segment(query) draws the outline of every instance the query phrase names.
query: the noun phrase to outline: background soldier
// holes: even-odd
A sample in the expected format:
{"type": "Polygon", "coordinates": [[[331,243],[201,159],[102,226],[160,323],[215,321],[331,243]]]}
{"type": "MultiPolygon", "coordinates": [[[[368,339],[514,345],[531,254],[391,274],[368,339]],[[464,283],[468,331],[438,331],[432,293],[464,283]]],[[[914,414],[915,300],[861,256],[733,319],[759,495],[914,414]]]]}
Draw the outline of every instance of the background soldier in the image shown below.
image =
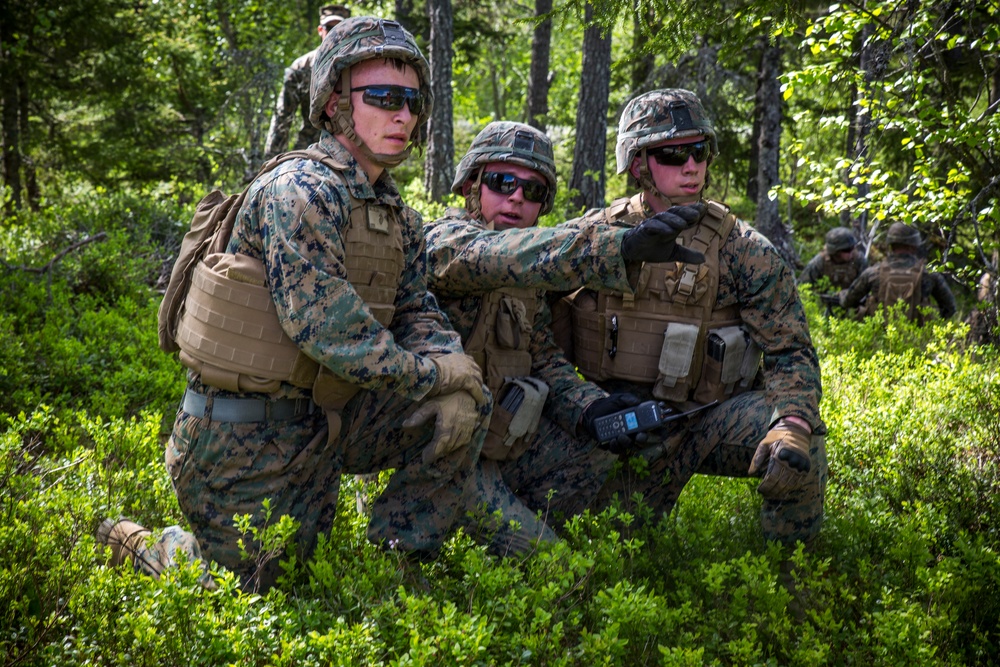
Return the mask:
{"type": "MultiPolygon", "coordinates": [[[[544,289],[569,290],[583,285],[632,291],[627,279],[630,250],[664,259],[681,254],[699,259],[673,243],[678,233],[697,217],[696,209],[671,210],[637,230],[535,228],[538,218],[552,209],[557,185],[552,143],[545,134],[527,125],[513,122],[492,122],[480,132],[459,164],[452,191],[465,197],[466,209],[449,209],[444,217],[427,226],[429,285],[462,338],[465,351],[477,361],[496,400],[481,463],[483,490],[479,495],[494,496],[487,511],[503,510],[505,522],[516,518],[521,524],[522,538],[554,539],[550,529],[534,517],[539,510],[549,517],[569,517],[589,507],[617,458],[597,445],[593,423],[598,417],[639,403],[630,393],[610,395],[595,385],[581,380],[554,341],[544,289]]],[[[627,447],[632,439],[624,435],[617,445],[627,447]]]]}
{"type": "MultiPolygon", "coordinates": [[[[609,291],[579,293],[574,301],[573,322],[576,361],[582,373],[609,391],[629,391],[642,397],[659,399],[677,410],[721,402],[690,421],[687,434],[640,453],[648,460],[648,475],[663,482],[645,499],[658,513],[669,513],[686,482],[696,473],[741,477],[761,476],[758,492],[764,497],[762,519],[765,538],[789,543],[812,540],[822,523],[827,465],[818,406],[821,395],[819,368],[793,275],[772,245],[748,224],[735,218],[724,204],[701,199],[711,161],[719,154],[715,129],[697,97],[687,90],[667,89],[641,94],[626,105],[620,121],[616,152],[618,173],[626,173],[641,192],[567,224],[582,227],[595,225],[634,226],[675,204],[694,204],[705,210],[703,219],[678,237],[684,246],[704,253],[705,264],[646,262],[642,267],[635,295],[609,291]]],[[[601,490],[628,499],[640,471],[626,472],[601,490]]]]}
{"type": "Polygon", "coordinates": [[[901,301],[905,303],[904,312],[909,319],[922,323],[933,298],[941,318],[950,318],[956,311],[955,299],[943,275],[926,270],[926,260],[918,255],[922,240],[919,231],[903,223],[897,222],[890,225],[886,238],[890,251],[882,262],[865,270],[847,290],[841,293],[840,304],[844,307],[855,307],[864,302],[864,307],[859,310],[859,315],[869,316],[875,313],[880,304],[889,307],[901,301]]]}
{"type": "MultiPolygon", "coordinates": [[[[203,327],[204,336],[186,339],[181,333],[199,322],[180,320],[177,338],[182,360],[190,369],[188,386],[167,447],[166,461],[180,505],[205,556],[236,572],[248,588],[268,588],[278,575],[277,561],[258,563],[241,559],[239,539],[246,539],[251,553],[261,546],[233,526],[233,515],[253,514],[253,526],[262,527],[261,502],[269,498],[274,519],[287,514],[300,524],[295,540],[301,558],[309,557],[319,533],[330,531],[336,511],[341,474],[395,469],[385,490],[373,505],[367,533],[372,542],[418,557],[436,552],[458,515],[478,459],[491,406],[477,365],[466,355],[425,285],[425,248],[419,215],[404,205],[387,169],[404,161],[412,147],[415,129],[428,118],[432,101],[429,67],[412,36],[393,21],[361,16],[338,24],[316,53],[310,119],[323,135],[305,158],[288,159],[254,180],[236,220],[226,253],[210,257],[228,273],[210,272],[209,277],[235,291],[252,291],[276,311],[273,326],[264,326],[260,340],[275,340],[296,359],[285,377],[268,379],[254,355],[226,355],[227,344],[247,353],[234,332],[203,327]],[[226,365],[227,358],[246,359],[240,372],[226,365]]],[[[102,537],[117,553],[130,552],[139,566],[154,570],[133,524],[106,526],[102,537]]],[[[194,311],[214,312],[224,307],[192,289],[188,297],[206,300],[194,311]]],[[[227,319],[241,320],[242,310],[227,319]]]]}
{"type": "MultiPolygon", "coordinates": [[[[321,131],[310,122],[310,86],[313,64],[317,50],[313,50],[295,60],[285,71],[281,90],[276,99],[275,106],[266,140],[264,157],[265,161],[288,150],[290,129],[297,115],[301,118],[301,125],[292,148],[296,150],[303,149],[319,140],[321,131]]],[[[321,8],[317,31],[321,40],[339,23],[350,16],[350,11],[345,5],[328,5],[321,8]]]]}
{"type": "Polygon", "coordinates": [[[801,273],[798,279],[799,284],[814,284],[825,278],[832,292],[817,294],[826,305],[828,315],[832,314],[833,306],[839,306],[839,291],[848,288],[867,266],[867,261],[864,256],[856,252],[857,240],[853,231],[845,227],[836,227],[827,232],[823,251],[814,256],[801,273]]]}

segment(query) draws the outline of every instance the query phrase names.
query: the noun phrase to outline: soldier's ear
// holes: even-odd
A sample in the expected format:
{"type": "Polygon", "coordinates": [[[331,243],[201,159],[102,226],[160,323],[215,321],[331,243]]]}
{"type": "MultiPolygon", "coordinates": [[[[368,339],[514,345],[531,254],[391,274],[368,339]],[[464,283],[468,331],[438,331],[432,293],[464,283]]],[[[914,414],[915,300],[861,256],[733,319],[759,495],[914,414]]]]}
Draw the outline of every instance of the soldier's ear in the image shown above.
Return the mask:
{"type": "Polygon", "coordinates": [[[340,94],[335,91],[330,93],[330,97],[324,107],[324,110],[328,118],[333,118],[339,101],[340,94]]]}
{"type": "Polygon", "coordinates": [[[629,168],[629,172],[638,182],[640,171],[640,164],[641,156],[642,152],[641,151],[634,156],[629,168]]]}
{"type": "Polygon", "coordinates": [[[462,185],[462,195],[467,198],[470,194],[472,189],[472,181],[468,180],[462,185]]]}

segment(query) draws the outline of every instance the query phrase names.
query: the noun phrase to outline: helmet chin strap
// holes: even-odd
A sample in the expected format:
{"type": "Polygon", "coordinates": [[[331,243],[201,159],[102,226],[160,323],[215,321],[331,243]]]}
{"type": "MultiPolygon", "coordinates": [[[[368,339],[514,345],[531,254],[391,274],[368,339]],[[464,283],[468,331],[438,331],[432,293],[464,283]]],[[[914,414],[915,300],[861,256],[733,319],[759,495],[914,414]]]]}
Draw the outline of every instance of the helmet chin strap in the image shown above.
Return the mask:
{"type": "Polygon", "coordinates": [[[648,159],[645,146],[640,150],[639,171],[639,176],[637,180],[640,187],[644,191],[654,195],[663,202],[668,209],[674,205],[671,199],[659,190],[655,183],[651,173],[648,168],[648,159]]]}
{"type": "Polygon", "coordinates": [[[482,220],[482,209],[480,195],[481,178],[485,167],[480,167],[477,171],[469,193],[466,197],[466,209],[472,218],[478,220],[482,220]]]}
{"type": "Polygon", "coordinates": [[[351,103],[351,81],[350,66],[341,73],[341,93],[338,99],[337,108],[332,119],[328,120],[324,123],[325,128],[332,134],[342,134],[376,165],[383,168],[391,168],[399,165],[408,158],[412,150],[412,141],[401,153],[391,154],[384,154],[374,153],[357,134],[354,127],[351,103]]]}

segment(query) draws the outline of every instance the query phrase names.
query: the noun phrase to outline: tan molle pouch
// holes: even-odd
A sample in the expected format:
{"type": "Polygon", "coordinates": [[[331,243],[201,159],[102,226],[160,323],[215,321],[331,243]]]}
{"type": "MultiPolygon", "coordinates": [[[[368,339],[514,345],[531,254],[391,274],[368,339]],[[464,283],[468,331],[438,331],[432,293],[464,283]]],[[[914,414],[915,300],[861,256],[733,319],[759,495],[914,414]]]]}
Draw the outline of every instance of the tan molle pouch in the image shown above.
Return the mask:
{"type": "Polygon", "coordinates": [[[528,376],[508,378],[498,394],[482,451],[482,456],[489,459],[503,461],[516,459],[527,450],[531,437],[537,430],[548,393],[548,385],[542,381],[528,376]]]}
{"type": "Polygon", "coordinates": [[[531,330],[531,325],[527,320],[527,312],[524,302],[514,297],[504,296],[501,300],[496,318],[495,329],[496,340],[499,347],[512,350],[518,350],[526,348],[531,330]]]}
{"type": "Polygon", "coordinates": [[[741,328],[737,326],[708,330],[705,343],[701,381],[693,398],[697,402],[706,403],[716,400],[722,400],[731,395],[736,384],[741,379],[740,372],[747,346],[746,338],[741,328]]]}
{"type": "Polygon", "coordinates": [[[658,364],[658,374],[652,393],[657,399],[678,402],[686,401],[690,387],[689,378],[700,328],[697,323],[670,322],[665,329],[658,364]]]}

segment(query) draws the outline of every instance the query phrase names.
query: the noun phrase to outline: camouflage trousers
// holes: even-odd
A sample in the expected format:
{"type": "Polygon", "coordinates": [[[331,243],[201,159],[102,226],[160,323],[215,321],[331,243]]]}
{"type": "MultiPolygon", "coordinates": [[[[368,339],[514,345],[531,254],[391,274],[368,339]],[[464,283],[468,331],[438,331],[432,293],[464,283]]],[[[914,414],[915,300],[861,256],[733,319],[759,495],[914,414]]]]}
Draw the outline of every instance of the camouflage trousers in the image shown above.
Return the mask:
{"type": "MultiPolygon", "coordinates": [[[[371,541],[406,552],[436,552],[465,506],[476,502],[466,494],[486,432],[480,427],[469,444],[426,465],[421,457],[433,434],[433,423],[406,430],[401,425],[419,405],[387,392],[361,392],[351,399],[343,410],[339,437],[328,438],[328,418],[319,410],[296,419],[252,423],[211,421],[179,411],[166,451],[166,463],[181,508],[193,530],[204,556],[234,571],[249,588],[265,589],[273,584],[279,572],[276,560],[243,559],[237,542],[243,538],[248,552],[261,550],[250,535],[243,535],[234,525],[234,515],[250,514],[254,526],[263,527],[262,501],[269,498],[272,522],[287,514],[300,524],[294,539],[300,557],[308,557],[315,546],[318,533],[330,532],[336,514],[341,473],[370,473],[394,468],[385,490],[373,503],[367,534],[371,541]]],[[[488,403],[481,411],[484,424],[492,405],[488,403]]]]}
{"type": "MultiPolygon", "coordinates": [[[[752,391],[730,399],[709,410],[702,416],[693,417],[682,433],[672,435],[662,442],[650,446],[635,455],[644,458],[643,471],[638,471],[623,456],[622,467],[603,487],[595,503],[597,508],[604,508],[616,496],[627,504],[633,493],[642,493],[645,503],[659,515],[669,514],[683,489],[695,474],[745,478],[758,445],[765,436],[773,419],[772,409],[766,404],[764,391],[752,391]]],[[[813,434],[810,446],[811,467],[807,486],[780,500],[764,499],[761,517],[764,538],[791,545],[800,540],[807,543],[819,532],[822,523],[827,475],[827,462],[823,434],[813,434]]],[[[648,388],[629,386],[604,386],[609,391],[630,391],[645,400],[651,398],[648,388]]]]}
{"type": "Polygon", "coordinates": [[[534,541],[551,541],[557,539],[555,531],[565,519],[578,514],[590,507],[616,460],[615,456],[597,448],[592,439],[574,437],[553,421],[543,416],[524,453],[514,460],[502,461],[480,459],[477,473],[469,490],[465,513],[459,524],[479,541],[487,541],[490,551],[502,555],[526,552],[534,541]],[[515,522],[518,528],[511,529],[510,521],[515,522]],[[477,502],[484,505],[474,507],[477,502]]]}

